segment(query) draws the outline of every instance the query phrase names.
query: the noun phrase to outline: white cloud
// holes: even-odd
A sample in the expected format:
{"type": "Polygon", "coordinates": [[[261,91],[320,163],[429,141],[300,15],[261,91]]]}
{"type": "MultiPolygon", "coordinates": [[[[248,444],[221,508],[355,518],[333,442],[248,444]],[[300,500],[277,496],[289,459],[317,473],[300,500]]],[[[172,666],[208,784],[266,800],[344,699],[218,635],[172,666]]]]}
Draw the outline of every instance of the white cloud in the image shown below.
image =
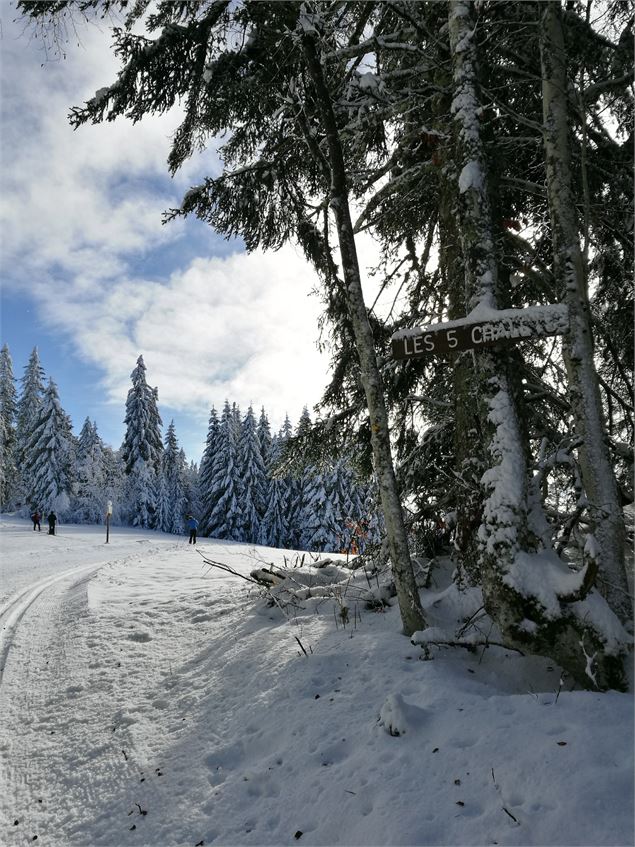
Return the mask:
{"type": "Polygon", "coordinates": [[[90,298],[82,297],[71,284],[62,291],[47,288],[43,293],[43,309],[56,329],[73,338],[78,354],[87,362],[102,369],[111,402],[121,404],[129,387],[128,376],[139,354],[143,354],[150,384],[158,386],[161,404],[205,418],[211,405],[221,406],[226,397],[245,408],[251,401],[258,407],[263,404],[275,422],[281,422],[286,412],[296,419],[303,404],[314,405],[326,381],[327,359],[316,350],[320,305],[317,298],[308,296],[315,281],[311,270],[292,248],[288,247],[274,254],[234,254],[227,258],[195,259],[186,270],[172,274],[167,284],[129,278],[92,289],[90,298]]]}
{"type": "MultiPolygon", "coordinates": [[[[2,197],[0,201],[0,222],[3,234],[3,259],[14,264],[13,286],[32,285],[33,274],[55,265],[63,271],[98,279],[122,273],[124,256],[178,239],[184,233],[181,225],[161,226],[161,211],[177,204],[193,173],[181,175],[173,184],[168,179],[166,162],[171,138],[180,118],[180,109],[135,124],[123,119],[97,126],[87,125],[73,132],[67,118],[70,108],[93,96],[96,88],[116,78],[117,64],[110,51],[108,34],[93,25],[81,31],[82,48],[70,44],[66,60],[47,61],[35,42],[18,36],[22,29],[8,22],[2,42],[2,197]]],[[[210,150],[190,167],[216,169],[214,151],[210,150]]]]}

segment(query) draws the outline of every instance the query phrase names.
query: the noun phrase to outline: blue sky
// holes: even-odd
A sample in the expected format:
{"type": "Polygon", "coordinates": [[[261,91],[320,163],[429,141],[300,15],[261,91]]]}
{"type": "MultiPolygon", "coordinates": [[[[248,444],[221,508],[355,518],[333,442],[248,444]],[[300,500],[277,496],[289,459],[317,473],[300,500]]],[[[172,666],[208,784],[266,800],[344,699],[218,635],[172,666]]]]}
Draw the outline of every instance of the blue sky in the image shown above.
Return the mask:
{"type": "Polygon", "coordinates": [[[314,405],[327,381],[327,359],[316,350],[320,301],[309,294],[317,281],[299,252],[290,246],[274,254],[245,254],[239,241],[227,242],[195,219],[161,226],[162,210],[177,205],[187,188],[219,170],[214,148],[198,155],[172,180],[166,166],[170,135],[178,125],[178,113],[153,118],[136,125],[124,121],[72,131],[67,122],[68,111],[114,80],[117,66],[110,52],[108,29],[93,24],[79,29],[80,42],[67,45],[66,60],[45,54],[39,41],[23,33],[23,24],[14,24],[15,9],[3,2],[0,48],[0,121],[1,335],[12,353],[15,377],[20,379],[32,348],[37,345],[43,368],[58,384],[61,401],[78,432],[86,416],[94,419],[104,440],[117,448],[123,437],[124,403],[137,357],[143,353],[149,383],[159,388],[159,405],[165,426],[174,418],[177,434],[189,458],[200,459],[211,405],[222,407],[225,397],[245,408],[265,406],[276,429],[287,413],[295,424],[304,405],[314,405]]]}

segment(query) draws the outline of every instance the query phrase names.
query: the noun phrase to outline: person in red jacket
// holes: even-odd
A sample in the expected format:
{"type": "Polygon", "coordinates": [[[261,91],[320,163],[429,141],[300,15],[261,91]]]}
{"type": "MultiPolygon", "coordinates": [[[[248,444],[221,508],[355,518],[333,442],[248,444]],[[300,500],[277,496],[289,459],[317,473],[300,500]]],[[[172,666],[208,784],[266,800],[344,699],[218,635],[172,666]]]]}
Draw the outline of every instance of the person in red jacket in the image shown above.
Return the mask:
{"type": "Polygon", "coordinates": [[[33,530],[41,531],[41,525],[40,523],[41,519],[41,515],[37,509],[31,516],[33,523],[33,530]]]}

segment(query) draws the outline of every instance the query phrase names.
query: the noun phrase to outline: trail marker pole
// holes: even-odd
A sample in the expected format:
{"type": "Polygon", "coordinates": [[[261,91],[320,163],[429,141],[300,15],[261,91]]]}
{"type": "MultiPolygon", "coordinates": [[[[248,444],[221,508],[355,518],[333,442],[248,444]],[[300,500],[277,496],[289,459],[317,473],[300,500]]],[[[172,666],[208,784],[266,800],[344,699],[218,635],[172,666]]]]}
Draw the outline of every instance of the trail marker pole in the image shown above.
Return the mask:
{"type": "Polygon", "coordinates": [[[109,500],[107,503],[106,522],[106,543],[109,543],[109,536],[110,520],[112,513],[112,501],[109,500]]]}

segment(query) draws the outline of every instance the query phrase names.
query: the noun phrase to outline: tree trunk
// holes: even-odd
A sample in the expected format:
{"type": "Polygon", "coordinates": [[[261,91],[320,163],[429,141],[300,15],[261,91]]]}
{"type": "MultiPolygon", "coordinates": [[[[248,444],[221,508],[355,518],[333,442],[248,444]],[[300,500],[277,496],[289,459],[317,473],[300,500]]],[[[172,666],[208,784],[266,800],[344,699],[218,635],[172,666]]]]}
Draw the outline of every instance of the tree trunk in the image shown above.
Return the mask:
{"type": "Polygon", "coordinates": [[[598,587],[612,609],[623,622],[632,619],[632,600],[629,595],[624,551],[625,533],[623,515],[608,447],[597,374],[594,363],[594,348],[584,262],[580,246],[570,162],[571,158],[568,131],[566,54],[565,50],[561,6],[559,2],[545,3],[540,32],[544,131],[548,195],[551,218],[554,275],[561,285],[564,299],[569,308],[570,332],[564,339],[564,357],[569,383],[569,392],[576,433],[582,440],[579,455],[583,483],[588,501],[593,535],[597,543],[599,562],[598,587]]]}
{"type": "MultiPolygon", "coordinates": [[[[614,640],[604,625],[604,611],[595,619],[594,604],[584,605],[594,577],[592,554],[582,574],[571,574],[534,531],[541,503],[530,503],[528,495],[529,451],[520,418],[508,354],[495,350],[476,354],[482,427],[489,440],[490,468],[482,478],[485,496],[482,522],[479,531],[480,565],[484,605],[510,645],[553,658],[579,682],[591,688],[625,687],[623,664],[626,633],[614,640]]],[[[472,309],[497,309],[497,267],[484,147],[480,130],[477,68],[476,22],[470,0],[449,0],[449,30],[452,58],[454,97],[452,108],[455,122],[459,196],[459,221],[469,303],[472,309]]]]}
{"type": "Polygon", "coordinates": [[[342,261],[347,303],[360,364],[360,373],[370,417],[372,451],[379,487],[394,578],[404,631],[406,635],[425,628],[426,624],[414,575],[393,464],[387,414],[381,378],[375,354],[374,341],[363,296],[357,253],[349,205],[349,196],[343,152],[329,92],[326,84],[313,35],[303,34],[303,47],[309,74],[315,87],[318,104],[328,144],[328,155],[331,178],[330,205],[334,213],[342,261]]]}
{"type": "MultiPolygon", "coordinates": [[[[481,583],[478,544],[478,529],[481,523],[483,502],[480,480],[485,470],[482,427],[479,412],[475,399],[478,375],[472,350],[451,354],[454,421],[454,445],[458,492],[453,557],[460,583],[476,585],[481,583]]],[[[444,286],[448,293],[448,316],[450,320],[462,319],[467,313],[465,276],[457,216],[458,192],[456,171],[447,165],[439,177],[439,260],[444,286]]],[[[439,103],[445,118],[450,110],[450,102],[439,103]]],[[[445,80],[444,85],[449,85],[449,80],[445,80]]]]}
{"type": "MultiPolygon", "coordinates": [[[[453,71],[453,113],[456,139],[455,147],[458,170],[458,211],[461,243],[466,279],[466,301],[469,310],[497,309],[498,264],[495,248],[485,153],[480,129],[475,26],[471,4],[464,0],[452,0],[449,4],[449,29],[453,71]]],[[[493,570],[503,574],[514,559],[517,550],[532,546],[527,519],[527,453],[514,395],[507,372],[508,353],[495,350],[477,352],[477,400],[481,405],[481,418],[492,464],[483,478],[486,490],[483,519],[479,532],[482,576],[486,585],[493,570]]]]}

